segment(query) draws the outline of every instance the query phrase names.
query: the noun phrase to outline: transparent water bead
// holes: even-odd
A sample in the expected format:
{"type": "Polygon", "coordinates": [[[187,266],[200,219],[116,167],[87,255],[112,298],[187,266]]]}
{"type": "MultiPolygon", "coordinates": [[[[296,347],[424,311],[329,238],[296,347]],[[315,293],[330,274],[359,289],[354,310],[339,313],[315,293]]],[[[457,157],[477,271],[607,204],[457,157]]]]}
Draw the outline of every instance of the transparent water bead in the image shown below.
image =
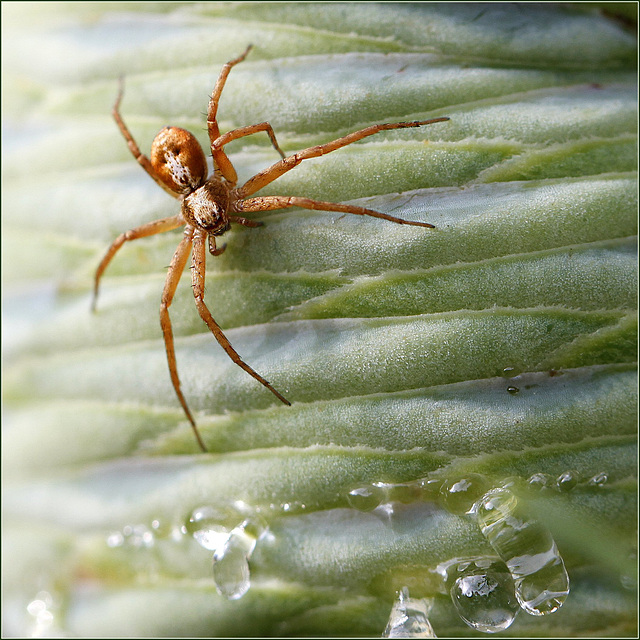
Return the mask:
{"type": "Polygon", "coordinates": [[[347,498],[349,505],[353,508],[364,512],[371,511],[380,505],[386,499],[388,491],[388,487],[383,483],[373,483],[373,484],[354,489],[348,493],[347,498]]]}
{"type": "Polygon", "coordinates": [[[203,506],[193,510],[186,523],[186,529],[200,545],[206,549],[214,551],[224,545],[229,536],[229,529],[222,525],[223,517],[220,511],[211,506],[203,506]]]}
{"type": "Polygon", "coordinates": [[[256,538],[246,533],[242,524],[230,532],[225,542],[216,549],[213,555],[213,575],[218,593],[232,600],[241,598],[250,588],[250,573],[248,561],[256,545],[256,538]]]}
{"type": "Polygon", "coordinates": [[[477,499],[484,494],[490,486],[487,478],[481,474],[473,473],[469,473],[461,477],[444,483],[440,490],[440,499],[442,504],[449,512],[459,515],[471,512],[477,499]]]}
{"type": "Polygon", "coordinates": [[[543,473],[534,473],[527,481],[528,488],[532,491],[541,491],[547,488],[551,485],[552,481],[551,477],[547,474],[543,473]]]}
{"type": "Polygon", "coordinates": [[[569,492],[577,486],[579,479],[579,474],[575,471],[570,470],[564,472],[557,477],[556,482],[556,487],[558,491],[565,492],[569,492]]]}
{"type": "Polygon", "coordinates": [[[506,565],[498,559],[481,558],[474,561],[459,563],[453,576],[455,580],[449,591],[454,606],[462,619],[469,627],[485,633],[495,633],[505,630],[513,623],[520,608],[515,592],[514,581],[506,565]]]}
{"type": "Polygon", "coordinates": [[[409,597],[408,589],[405,587],[398,593],[398,597],[392,608],[387,626],[383,634],[384,638],[437,638],[428,619],[428,615],[430,608],[430,602],[424,599],[416,599],[409,597]]]}
{"type": "Polygon", "coordinates": [[[569,580],[563,560],[549,531],[537,521],[523,519],[517,512],[517,499],[513,493],[507,489],[499,488],[487,492],[476,504],[476,517],[481,530],[496,552],[507,565],[515,583],[515,593],[521,608],[531,615],[543,615],[551,613],[561,607],[569,593],[569,580]]]}
{"type": "Polygon", "coordinates": [[[607,483],[608,479],[608,474],[605,472],[600,472],[595,475],[589,479],[588,484],[590,486],[594,486],[599,487],[603,486],[607,483]]]}

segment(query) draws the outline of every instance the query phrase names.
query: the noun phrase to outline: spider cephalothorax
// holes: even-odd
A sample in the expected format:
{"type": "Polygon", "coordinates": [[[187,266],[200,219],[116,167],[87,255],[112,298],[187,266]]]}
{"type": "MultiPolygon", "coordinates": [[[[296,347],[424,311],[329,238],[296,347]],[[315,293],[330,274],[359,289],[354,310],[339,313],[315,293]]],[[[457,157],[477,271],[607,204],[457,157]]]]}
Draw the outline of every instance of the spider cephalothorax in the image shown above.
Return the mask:
{"type": "Polygon", "coordinates": [[[168,310],[190,253],[192,257],[192,285],[196,306],[201,317],[222,347],[234,362],[267,388],[283,403],[291,405],[271,384],[241,359],[212,316],[204,301],[204,290],[206,250],[215,256],[223,252],[226,246],[217,247],[215,238],[229,229],[232,222],[253,228],[263,224],[238,214],[250,213],[292,207],[357,214],[381,218],[395,223],[433,228],[430,223],[409,221],[361,207],[292,196],[277,196],[249,197],[306,159],[318,157],[384,130],[416,127],[448,120],[446,116],[423,121],[375,124],[325,144],[311,147],[286,157],[279,146],[271,125],[267,122],[242,127],[220,135],[217,119],[218,102],[229,72],[233,66],[244,60],[250,50],[250,45],[241,56],[225,64],[220,73],[209,102],[207,121],[214,171],[209,178],[205,154],[196,138],[186,130],[176,127],[164,127],[152,142],[150,158],[143,155],[118,112],[122,94],[122,84],[113,111],[113,116],[133,155],[146,172],[166,191],[183,202],[178,215],[144,224],[121,234],[112,244],[96,270],[92,306],[95,310],[100,279],[114,255],[125,242],[185,226],[184,233],[170,264],[161,300],[160,317],[172,384],[202,450],[206,449],[181,390],[177,369],[172,328],[168,310]],[[236,187],[237,174],[223,147],[230,141],[263,131],[268,134],[272,144],[282,159],[251,178],[240,187],[236,187]]]}

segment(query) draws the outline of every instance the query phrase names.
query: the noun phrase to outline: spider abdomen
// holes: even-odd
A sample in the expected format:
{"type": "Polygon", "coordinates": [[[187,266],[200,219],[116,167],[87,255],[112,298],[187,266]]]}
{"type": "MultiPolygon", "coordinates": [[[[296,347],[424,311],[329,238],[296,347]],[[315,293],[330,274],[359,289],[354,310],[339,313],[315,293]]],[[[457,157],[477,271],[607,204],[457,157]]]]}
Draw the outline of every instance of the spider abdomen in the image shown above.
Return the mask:
{"type": "Polygon", "coordinates": [[[228,188],[217,178],[213,176],[200,187],[184,197],[182,208],[182,215],[187,223],[205,230],[215,235],[219,235],[229,228],[229,222],[228,213],[230,200],[228,188]]]}
{"type": "Polygon", "coordinates": [[[160,180],[174,193],[187,194],[199,188],[207,178],[208,170],[205,154],[196,138],[189,132],[181,128],[166,126],[156,136],[152,144],[150,157],[151,163],[160,180]]]}

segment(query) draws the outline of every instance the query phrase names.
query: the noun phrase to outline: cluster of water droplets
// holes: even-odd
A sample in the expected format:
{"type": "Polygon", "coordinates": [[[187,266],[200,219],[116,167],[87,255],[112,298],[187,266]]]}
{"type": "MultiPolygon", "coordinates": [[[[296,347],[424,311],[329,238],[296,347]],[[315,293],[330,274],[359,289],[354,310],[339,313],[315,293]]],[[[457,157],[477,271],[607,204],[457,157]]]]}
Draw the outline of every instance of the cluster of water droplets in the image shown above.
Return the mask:
{"type": "MultiPolygon", "coordinates": [[[[459,514],[472,513],[476,500],[493,487],[486,477],[477,473],[468,473],[456,480],[448,481],[438,477],[427,477],[404,483],[392,483],[376,482],[348,491],[347,498],[350,507],[362,511],[371,511],[385,504],[396,502],[407,504],[418,501],[435,501],[452,513],[459,514]]],[[[556,477],[545,473],[534,473],[523,483],[519,477],[507,478],[499,483],[499,487],[508,488],[516,485],[521,488],[525,488],[533,492],[542,490],[563,493],[569,492],[579,486],[602,487],[608,482],[608,473],[601,472],[584,479],[576,470],[566,470],[556,477]]]]}
{"type": "MultiPolygon", "coordinates": [[[[268,523],[259,510],[241,501],[219,505],[203,505],[193,510],[180,522],[172,523],[153,520],[150,527],[145,524],[126,525],[120,530],[110,532],[106,538],[107,546],[114,549],[131,550],[145,550],[149,552],[139,561],[152,576],[158,554],[162,555],[163,543],[184,544],[193,538],[202,548],[212,552],[212,573],[218,593],[230,599],[239,599],[250,589],[250,578],[249,561],[258,541],[268,534],[268,523]]],[[[280,512],[287,513],[289,505],[280,505],[280,512]]]]}
{"type": "Polygon", "coordinates": [[[107,538],[107,545],[112,548],[118,547],[129,546],[138,548],[142,547],[149,548],[154,546],[156,539],[155,532],[144,524],[137,524],[133,525],[125,525],[121,530],[110,533],[107,538]]]}
{"type": "MultiPolygon", "coordinates": [[[[451,513],[473,517],[497,556],[451,559],[435,568],[442,581],[441,591],[449,595],[458,614],[468,626],[481,632],[494,633],[508,628],[521,610],[533,616],[547,615],[558,610],[569,595],[569,579],[563,560],[549,531],[543,524],[521,513],[516,495],[510,489],[523,486],[520,478],[507,478],[496,488],[482,474],[470,473],[453,480],[431,477],[404,483],[374,483],[351,490],[346,497],[350,506],[361,511],[379,510],[394,502],[434,501],[451,513]]],[[[576,471],[567,471],[554,478],[546,474],[534,474],[523,484],[531,491],[548,490],[563,492],[571,491],[583,481],[576,471]]],[[[386,633],[387,637],[433,637],[413,634],[406,630],[413,625],[396,622],[408,603],[420,602],[409,598],[405,587],[394,606],[386,633]],[[404,635],[388,635],[399,624],[404,635]]],[[[601,487],[608,481],[607,473],[601,472],[584,481],[590,487],[601,487]]],[[[422,611],[423,604],[411,610],[422,611]]]]}
{"type": "Polygon", "coordinates": [[[212,506],[202,506],[192,511],[185,526],[188,533],[204,548],[213,552],[212,561],[212,572],[218,593],[232,600],[240,598],[250,589],[250,576],[249,561],[258,541],[268,534],[268,523],[257,511],[240,501],[236,501],[231,511],[236,513],[237,524],[233,525],[228,524],[231,519],[228,508],[222,510],[212,506]]]}
{"type": "Polygon", "coordinates": [[[28,603],[26,607],[27,612],[32,620],[31,631],[31,637],[62,637],[62,632],[58,625],[57,615],[59,604],[54,597],[49,591],[44,590],[38,592],[33,600],[28,603]]]}

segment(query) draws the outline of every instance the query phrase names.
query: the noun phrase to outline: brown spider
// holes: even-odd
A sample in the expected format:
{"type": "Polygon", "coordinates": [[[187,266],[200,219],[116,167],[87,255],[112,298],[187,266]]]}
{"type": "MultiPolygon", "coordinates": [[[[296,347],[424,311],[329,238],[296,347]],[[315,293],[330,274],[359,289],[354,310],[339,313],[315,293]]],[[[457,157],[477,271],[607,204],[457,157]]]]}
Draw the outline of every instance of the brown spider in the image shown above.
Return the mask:
{"type": "Polygon", "coordinates": [[[242,55],[223,66],[209,101],[207,123],[213,159],[214,174],[209,177],[205,155],[196,138],[186,130],[176,127],[164,127],[156,136],[151,147],[151,159],[142,154],[119,112],[123,91],[122,80],[113,111],[113,116],[133,155],[146,172],[168,193],[182,202],[179,215],[150,222],[120,234],[111,245],[96,270],[92,306],[95,312],[100,278],[117,251],[125,242],[165,232],[184,226],[184,234],[171,260],[161,299],[160,318],[172,384],[202,450],[207,451],[180,387],[169,310],[182,273],[192,250],[192,287],[198,312],[218,342],[233,361],[268,389],[287,406],[291,404],[269,382],[242,360],[212,316],[204,300],[206,244],[211,255],[218,256],[225,250],[226,244],[216,247],[216,239],[230,228],[230,222],[250,227],[262,226],[262,222],[247,219],[240,214],[294,207],[371,216],[402,224],[433,228],[431,224],[404,220],[362,207],[314,200],[302,197],[270,196],[247,198],[305,160],[326,154],[383,130],[416,127],[449,120],[445,117],[422,121],[372,125],[328,143],[311,147],[286,157],[278,145],[271,125],[267,122],[241,127],[221,135],[216,118],[220,96],[231,68],[245,59],[253,45],[249,45],[242,55]],[[223,147],[231,141],[262,131],[267,133],[275,150],[282,156],[281,160],[252,177],[242,187],[236,187],[237,174],[223,147]]]}

